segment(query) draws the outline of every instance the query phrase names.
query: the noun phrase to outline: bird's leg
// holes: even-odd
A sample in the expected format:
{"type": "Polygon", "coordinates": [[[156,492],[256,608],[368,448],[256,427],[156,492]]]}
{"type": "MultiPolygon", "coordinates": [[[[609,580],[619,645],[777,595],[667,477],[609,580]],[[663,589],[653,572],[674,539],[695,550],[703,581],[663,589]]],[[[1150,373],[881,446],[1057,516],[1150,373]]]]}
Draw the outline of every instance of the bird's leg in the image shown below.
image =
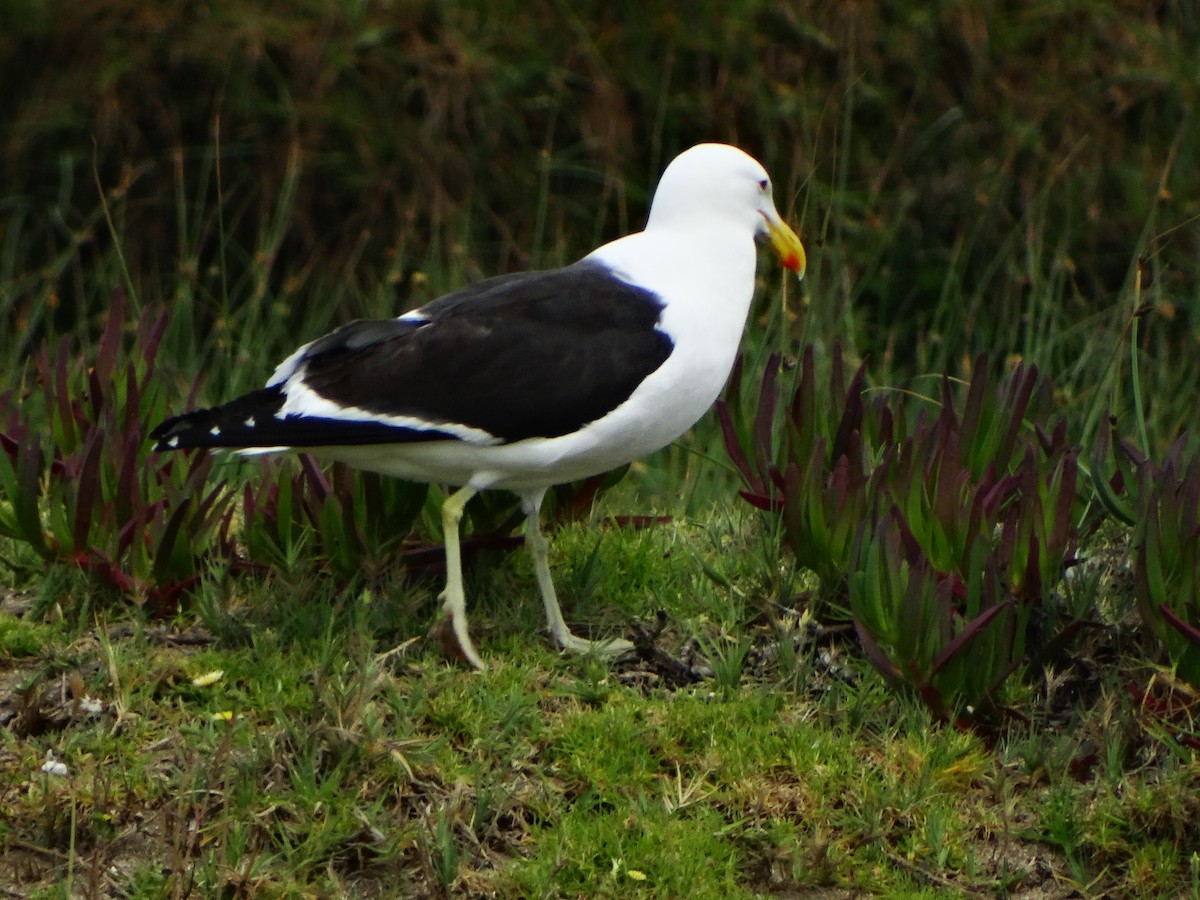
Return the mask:
{"type": "Polygon", "coordinates": [[[594,641],[578,637],[571,632],[563,618],[548,564],[548,542],[540,527],[540,508],[545,490],[521,495],[522,507],[526,515],[526,527],[525,542],[533,561],[535,574],[543,601],[549,630],[555,641],[561,648],[578,653],[597,653],[607,656],[615,656],[633,649],[633,645],[625,640],[594,641]]]}
{"type": "Polygon", "coordinates": [[[446,586],[440,597],[458,647],[466,661],[475,668],[482,671],[485,667],[469,635],[466,615],[461,558],[459,526],[466,504],[477,491],[468,485],[461,488],[445,500],[442,506],[446,569],[446,586]]]}

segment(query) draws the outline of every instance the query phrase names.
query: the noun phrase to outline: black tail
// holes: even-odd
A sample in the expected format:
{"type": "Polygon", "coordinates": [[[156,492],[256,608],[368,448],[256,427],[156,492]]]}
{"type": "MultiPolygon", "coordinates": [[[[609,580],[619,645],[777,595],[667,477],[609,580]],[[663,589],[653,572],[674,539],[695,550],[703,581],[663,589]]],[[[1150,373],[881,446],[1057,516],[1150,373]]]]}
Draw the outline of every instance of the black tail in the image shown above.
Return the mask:
{"type": "Polygon", "coordinates": [[[279,388],[268,388],[252,392],[219,407],[197,410],[167,419],[151,431],[150,438],[155,441],[153,450],[160,451],[203,447],[220,448],[244,448],[279,446],[277,425],[281,421],[275,417],[284,400],[284,395],[279,388]]]}
{"type": "Polygon", "coordinates": [[[305,448],[415,442],[433,440],[452,439],[452,435],[435,430],[413,430],[370,420],[355,420],[295,415],[277,416],[286,398],[279,386],[254,391],[219,407],[197,410],[167,419],[149,433],[156,451],[195,448],[247,449],[273,447],[305,448]]]}

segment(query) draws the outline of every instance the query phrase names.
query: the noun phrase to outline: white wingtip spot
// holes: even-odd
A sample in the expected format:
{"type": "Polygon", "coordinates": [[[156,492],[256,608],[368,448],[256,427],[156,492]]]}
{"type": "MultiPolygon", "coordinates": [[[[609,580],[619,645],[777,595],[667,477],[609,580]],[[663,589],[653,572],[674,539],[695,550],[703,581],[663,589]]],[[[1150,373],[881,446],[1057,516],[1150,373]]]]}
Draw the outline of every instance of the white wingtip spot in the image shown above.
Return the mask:
{"type": "Polygon", "coordinates": [[[180,440],[177,435],[169,438],[167,442],[168,446],[172,448],[176,448],[179,446],[180,440]]]}
{"type": "Polygon", "coordinates": [[[244,424],[246,428],[254,428],[256,423],[255,424],[255,419],[252,415],[246,419],[244,424]]]}
{"type": "Polygon", "coordinates": [[[215,437],[219,436],[221,432],[220,426],[213,426],[210,430],[210,434],[215,437]]]}

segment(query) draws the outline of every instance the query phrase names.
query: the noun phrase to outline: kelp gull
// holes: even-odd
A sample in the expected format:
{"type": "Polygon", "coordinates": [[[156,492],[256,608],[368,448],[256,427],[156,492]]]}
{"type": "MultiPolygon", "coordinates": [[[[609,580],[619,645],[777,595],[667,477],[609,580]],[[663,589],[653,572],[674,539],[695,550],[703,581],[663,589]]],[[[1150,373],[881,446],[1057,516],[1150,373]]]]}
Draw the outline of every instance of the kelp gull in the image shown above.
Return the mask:
{"type": "Polygon", "coordinates": [[[785,266],[804,277],[804,246],[776,211],[769,176],[761,164],[734,146],[702,143],[672,160],[656,189],[645,229],[604,245],[574,264],[558,269],[503,275],[463,288],[395,319],[353,322],[298,349],[277,368],[265,387],[223,405],[170,418],[151,431],[156,451],[210,446],[250,453],[295,449],[382,474],[459,487],[443,504],[447,577],[441,600],[462,654],[477,669],[484,665],[468,634],[459,543],[459,523],[468,499],[483,489],[507,489],[519,495],[527,521],[526,535],[551,634],[563,649],[617,654],[632,648],[624,639],[596,642],[574,636],[564,621],[551,577],[538,513],[547,487],[605,472],[664,447],[692,426],[716,399],[731,370],[752,300],[756,267],[755,236],[767,235],[785,266]]]}

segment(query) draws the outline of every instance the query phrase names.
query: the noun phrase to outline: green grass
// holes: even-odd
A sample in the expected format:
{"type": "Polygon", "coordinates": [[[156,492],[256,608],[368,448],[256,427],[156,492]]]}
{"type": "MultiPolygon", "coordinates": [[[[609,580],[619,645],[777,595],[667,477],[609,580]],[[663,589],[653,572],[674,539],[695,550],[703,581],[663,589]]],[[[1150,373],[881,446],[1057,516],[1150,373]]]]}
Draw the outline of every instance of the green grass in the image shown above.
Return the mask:
{"type": "MultiPolygon", "coordinates": [[[[719,652],[706,652],[714,675],[694,685],[672,688],[644,666],[559,657],[537,633],[537,593],[519,556],[476,567],[474,624],[490,669],[481,675],[448,665],[422,635],[435,616],[434,585],[418,585],[416,595],[339,591],[311,572],[213,590],[207,628],[190,615],[162,624],[115,607],[81,630],[69,605],[41,623],[7,617],[6,647],[39,646],[37,655],[8,651],[5,695],[33,697],[45,730],[27,735],[11,720],[5,733],[4,841],[25,874],[21,891],[59,897],[54,882],[70,875],[85,892],[110,883],[134,897],[186,890],[424,896],[441,892],[511,896],[753,896],[826,887],[904,897],[1013,892],[1058,882],[1146,897],[1184,892],[1190,876],[1183,850],[1195,836],[1195,762],[1149,739],[1116,671],[1100,678],[1098,700],[993,739],[933,723],[915,699],[891,694],[864,661],[841,645],[802,646],[791,661],[757,652],[779,640],[783,619],[764,625],[760,611],[701,573],[696,561],[716,556],[706,530],[678,523],[634,532],[576,524],[555,535],[555,563],[565,589],[598,570],[602,588],[572,612],[578,622],[647,618],[661,604],[670,619],[659,645],[678,655],[694,637],[743,663],[723,671],[719,652]],[[40,772],[49,750],[69,768],[62,778],[40,772]],[[99,715],[79,707],[84,696],[100,701],[99,715]],[[1081,773],[1078,761],[1095,751],[1100,760],[1081,773]]],[[[730,553],[729,583],[753,585],[760,553],[730,553]]],[[[743,520],[734,539],[754,546],[754,522],[743,520]]]]}
{"type": "MultiPolygon", "coordinates": [[[[259,384],[294,345],[352,317],[393,314],[478,276],[567,261],[640,223],[653,181],[672,154],[703,138],[737,141],[771,166],[781,209],[804,233],[812,267],[801,291],[767,266],[745,344],[749,374],[772,352],[842,341],[878,389],[927,388],[943,371],[962,376],[976,352],[1035,362],[1053,381],[1074,440],[1088,446],[1111,408],[1127,435],[1159,451],[1194,420],[1200,299],[1196,11],[1185,2],[1152,11],[1102,4],[789,6],[755,0],[699,6],[684,24],[668,9],[628,22],[603,3],[439,4],[217,3],[205,14],[131,2],[20,4],[0,13],[0,137],[0,375],[18,402],[37,342],[66,335],[86,359],[116,290],[137,308],[165,302],[172,313],[157,379],[181,407],[197,371],[201,404],[259,384]]],[[[374,571],[345,583],[326,574],[305,542],[264,572],[213,571],[175,618],[160,620],[63,564],[47,568],[26,546],[0,539],[0,889],[18,896],[855,896],[1200,896],[1197,761],[1176,730],[1198,707],[1134,623],[1121,531],[1103,530],[1084,552],[1100,561],[1066,589],[1099,620],[1067,659],[1008,687],[1012,717],[998,730],[965,731],[933,722],[917,699],[892,692],[861,657],[851,634],[823,629],[804,615],[816,582],[781,552],[780,525],[740,504],[715,424],[708,419],[676,445],[636,464],[590,515],[556,530],[552,563],[568,619],[583,633],[618,635],[637,622],[697,681],[674,682],[662,664],[563,658],[548,647],[530,567],[523,554],[479,553],[467,573],[472,628],[490,668],[481,675],[448,665],[428,634],[440,585],[374,571]],[[614,527],[611,515],[667,513],[672,521],[641,530],[614,527]],[[63,777],[42,770],[50,754],[68,768],[63,777]]],[[[234,487],[255,476],[251,464],[217,467],[234,487]]]]}

